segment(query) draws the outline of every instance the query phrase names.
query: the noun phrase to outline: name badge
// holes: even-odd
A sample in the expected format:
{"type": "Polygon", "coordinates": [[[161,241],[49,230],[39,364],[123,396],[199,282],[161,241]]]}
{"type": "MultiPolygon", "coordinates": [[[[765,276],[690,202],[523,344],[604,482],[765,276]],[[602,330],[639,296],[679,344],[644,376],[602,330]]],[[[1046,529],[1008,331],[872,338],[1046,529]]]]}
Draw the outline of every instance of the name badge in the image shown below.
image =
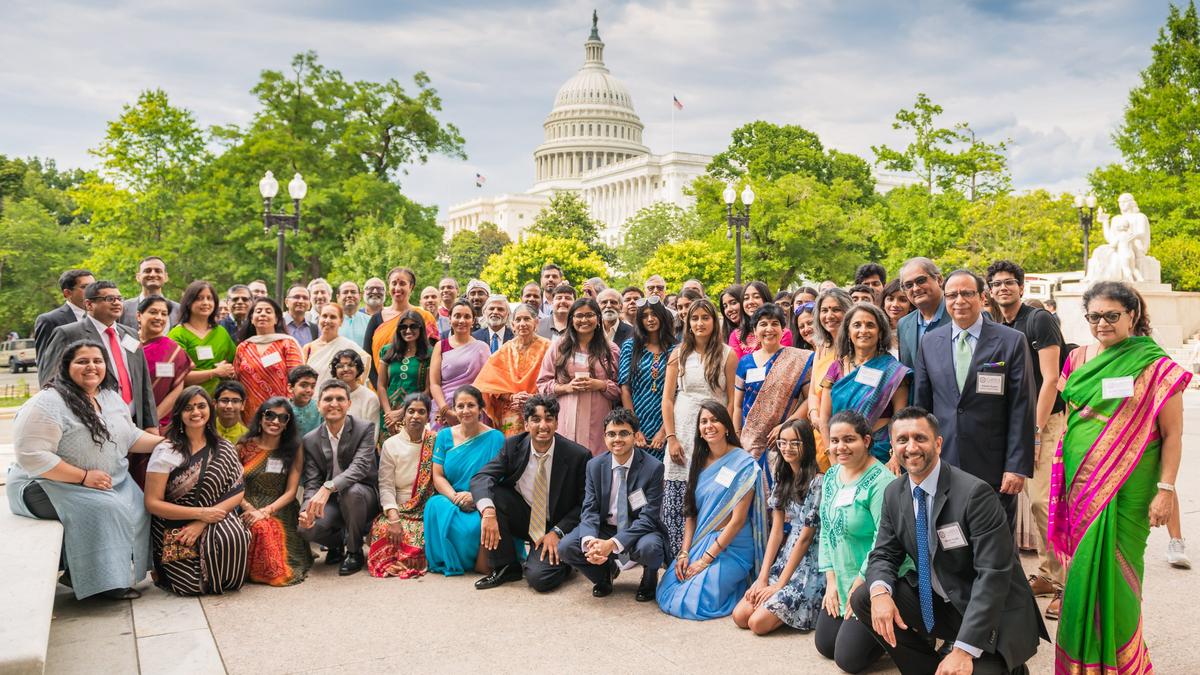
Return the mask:
{"type": "Polygon", "coordinates": [[[834,503],[834,508],[841,508],[851,505],[854,501],[856,490],[854,487],[844,487],[839,491],[834,503]]]}
{"type": "Polygon", "coordinates": [[[1004,395],[1004,373],[987,373],[981,372],[977,374],[977,393],[991,395],[1004,395]]]}
{"type": "Polygon", "coordinates": [[[261,360],[262,367],[268,367],[280,363],[282,359],[281,355],[277,352],[272,352],[264,355],[261,360]]]}
{"type": "Polygon", "coordinates": [[[958,523],[952,523],[936,530],[937,535],[944,550],[956,549],[966,546],[967,542],[963,533],[958,523]]]}
{"type": "Polygon", "coordinates": [[[175,367],[173,362],[159,362],[155,364],[155,376],[161,378],[171,378],[175,377],[175,367]]]}
{"type": "Polygon", "coordinates": [[[855,382],[869,387],[876,387],[882,379],[883,371],[878,369],[862,366],[857,371],[855,378],[855,382]]]}
{"type": "Polygon", "coordinates": [[[639,489],[628,494],[629,507],[633,510],[637,510],[642,508],[647,504],[647,500],[642,489],[639,489]]]}
{"type": "Polygon", "coordinates": [[[578,353],[578,352],[574,354],[573,360],[575,365],[583,368],[587,368],[588,364],[588,355],[585,353],[578,353]]]}
{"type": "Polygon", "coordinates": [[[714,481],[719,485],[726,488],[730,487],[736,475],[734,471],[727,467],[723,467],[719,472],[714,481]]]}
{"type": "Polygon", "coordinates": [[[196,356],[197,360],[210,360],[214,358],[214,352],[212,346],[206,345],[196,346],[196,356]]]}
{"type": "Polygon", "coordinates": [[[126,335],[121,340],[121,344],[124,349],[132,353],[137,351],[140,346],[140,342],[132,336],[126,335]]]}
{"type": "Polygon", "coordinates": [[[1131,375],[1126,377],[1106,378],[1102,379],[1102,396],[1104,399],[1127,398],[1134,394],[1134,379],[1131,375]]]}
{"type": "Polygon", "coordinates": [[[280,458],[268,458],[266,465],[265,472],[278,474],[283,472],[283,460],[280,458]]]}
{"type": "Polygon", "coordinates": [[[754,383],[763,381],[767,375],[764,367],[755,367],[748,369],[745,380],[746,383],[754,383]]]}

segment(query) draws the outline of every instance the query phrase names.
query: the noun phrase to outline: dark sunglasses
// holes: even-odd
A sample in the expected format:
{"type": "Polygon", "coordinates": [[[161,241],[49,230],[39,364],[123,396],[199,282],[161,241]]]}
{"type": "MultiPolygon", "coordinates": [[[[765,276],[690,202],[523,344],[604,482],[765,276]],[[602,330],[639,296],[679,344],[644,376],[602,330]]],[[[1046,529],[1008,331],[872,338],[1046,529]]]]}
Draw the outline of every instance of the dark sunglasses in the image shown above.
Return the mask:
{"type": "Polygon", "coordinates": [[[290,413],[284,412],[279,413],[268,410],[263,413],[263,420],[266,422],[271,422],[278,421],[282,424],[286,424],[290,421],[291,417],[290,413]]]}
{"type": "Polygon", "coordinates": [[[794,313],[798,315],[806,311],[811,312],[813,311],[815,306],[814,302],[805,302],[794,306],[794,313]]]}
{"type": "Polygon", "coordinates": [[[911,290],[914,286],[923,285],[931,278],[927,275],[922,275],[902,283],[901,285],[904,290],[911,290]]]}
{"type": "Polygon", "coordinates": [[[416,324],[402,324],[398,326],[398,332],[408,331],[419,332],[420,330],[420,326],[416,324]]]}

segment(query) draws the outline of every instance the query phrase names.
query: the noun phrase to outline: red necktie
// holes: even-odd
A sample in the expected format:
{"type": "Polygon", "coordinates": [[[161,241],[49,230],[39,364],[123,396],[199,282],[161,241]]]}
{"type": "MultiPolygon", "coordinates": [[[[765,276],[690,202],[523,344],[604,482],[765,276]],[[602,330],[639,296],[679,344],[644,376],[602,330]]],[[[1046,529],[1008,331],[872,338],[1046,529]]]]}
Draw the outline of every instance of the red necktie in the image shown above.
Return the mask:
{"type": "Polygon", "coordinates": [[[122,351],[122,348],[116,336],[116,332],[113,326],[109,326],[105,331],[108,337],[109,346],[114,362],[114,366],[117,371],[122,397],[125,403],[128,404],[132,402],[132,387],[128,371],[122,351]]]}

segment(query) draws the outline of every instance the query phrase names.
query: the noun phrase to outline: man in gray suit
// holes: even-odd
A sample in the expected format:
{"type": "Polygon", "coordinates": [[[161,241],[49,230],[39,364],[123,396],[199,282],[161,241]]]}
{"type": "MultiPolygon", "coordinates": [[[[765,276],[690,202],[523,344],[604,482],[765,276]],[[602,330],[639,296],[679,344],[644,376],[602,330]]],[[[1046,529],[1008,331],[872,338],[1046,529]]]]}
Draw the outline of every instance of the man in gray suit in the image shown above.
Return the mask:
{"type": "Polygon", "coordinates": [[[937,419],[922,408],[910,407],[897,412],[890,425],[893,449],[908,474],[885,487],[881,518],[874,549],[869,553],[865,581],[851,596],[851,609],[868,625],[902,673],[1028,673],[1024,664],[1036,653],[1040,639],[1050,640],[1014,547],[1001,505],[989,485],[939,459],[943,446],[937,419]],[[899,578],[899,568],[908,559],[915,561],[916,569],[899,578]],[[944,656],[934,649],[934,638],[944,640],[944,656]]]}
{"type": "Polygon", "coordinates": [[[33,335],[35,343],[37,368],[40,381],[42,373],[53,368],[46,361],[47,351],[53,331],[59,326],[80,321],[86,315],[85,300],[86,287],[96,280],[91,272],[85,269],[71,269],[62,273],[59,278],[59,285],[65,302],[56,309],[41,314],[36,318],[33,335]]]}
{"type": "MultiPolygon", "coordinates": [[[[137,308],[144,299],[155,296],[165,297],[163,289],[168,279],[164,261],[160,257],[150,255],[139,262],[139,269],[135,277],[141,288],[141,293],[137,296],[124,301],[119,323],[135,330],[139,328],[137,320],[137,308]]],[[[175,325],[178,321],[179,310],[177,302],[167,299],[170,326],[175,325]]]]}
{"type": "Polygon", "coordinates": [[[899,340],[899,360],[907,366],[913,368],[917,348],[924,336],[933,330],[950,322],[943,299],[942,278],[939,268],[930,259],[922,257],[914,257],[905,262],[900,271],[899,277],[902,289],[916,309],[900,319],[897,325],[897,332],[899,340]]]}
{"type": "Polygon", "coordinates": [[[299,520],[299,535],[307,541],[321,543],[329,548],[324,561],[328,566],[340,562],[339,575],[344,576],[356,573],[365,565],[362,550],[364,536],[378,510],[377,481],[374,446],[375,440],[375,423],[349,416],[350,400],[350,387],[340,380],[328,380],[321,386],[318,396],[318,408],[324,420],[323,424],[306,435],[303,440],[305,459],[303,474],[304,493],[299,520]]]}
{"type": "Polygon", "coordinates": [[[107,369],[115,375],[123,398],[130,408],[133,421],[140,428],[153,433],[158,433],[158,421],[151,376],[137,332],[117,323],[117,319],[120,315],[122,298],[119,290],[113,282],[101,280],[89,284],[84,292],[86,315],[80,321],[60,326],[55,329],[45,350],[45,368],[38,367],[39,386],[44,386],[58,370],[57,364],[67,346],[79,340],[86,339],[100,343],[103,347],[107,369]]]}
{"type": "Polygon", "coordinates": [[[983,315],[984,281],[968,270],[957,270],[946,277],[944,297],[952,322],[927,334],[916,351],[912,403],[932,412],[941,423],[945,440],[943,454],[946,462],[979,478],[997,490],[1014,529],[1016,496],[1023,488],[1025,479],[1033,475],[1035,406],[1037,400],[1028,345],[1023,333],[994,322],[983,315]]]}

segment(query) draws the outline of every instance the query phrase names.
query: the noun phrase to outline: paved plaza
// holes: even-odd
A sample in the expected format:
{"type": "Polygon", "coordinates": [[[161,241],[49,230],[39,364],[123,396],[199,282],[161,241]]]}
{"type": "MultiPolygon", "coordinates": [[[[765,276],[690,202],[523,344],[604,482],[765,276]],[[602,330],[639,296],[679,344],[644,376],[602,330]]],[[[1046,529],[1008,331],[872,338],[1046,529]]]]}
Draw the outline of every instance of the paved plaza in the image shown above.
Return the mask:
{"type": "MultiPolygon", "coordinates": [[[[693,623],[668,617],[652,605],[633,601],[638,571],[619,578],[613,595],[603,600],[592,599],[588,582],[576,574],[561,590],[539,596],[520,583],[488,591],[474,591],[475,574],[453,579],[432,575],[419,580],[373,579],[364,572],[340,579],[335,568],[317,564],[306,582],[286,589],[247,584],[240,592],[200,600],[174,597],[144,582],[144,597],[133,602],[77,601],[61,586],[51,630],[46,672],[55,674],[276,673],[544,672],[611,673],[613,658],[621,658],[620,671],[635,673],[716,672],[837,673],[838,669],[815,653],[811,636],[784,629],[762,639],[735,628],[729,619],[693,623]]],[[[1168,537],[1164,527],[1152,531],[1146,565],[1146,635],[1157,673],[1200,673],[1200,649],[1193,638],[1200,619],[1196,573],[1170,568],[1162,559],[1168,537]]],[[[1186,393],[1185,458],[1180,478],[1184,532],[1193,536],[1192,557],[1200,563],[1200,466],[1193,453],[1200,449],[1200,391],[1186,393]]],[[[1052,672],[1052,647],[1044,642],[1030,668],[1035,674],[1052,672]]],[[[11,443],[11,420],[0,420],[0,443],[11,443]]],[[[870,672],[896,672],[886,659],[870,672]]],[[[1028,570],[1036,566],[1036,559],[1027,555],[1022,559],[1028,570]]]]}

